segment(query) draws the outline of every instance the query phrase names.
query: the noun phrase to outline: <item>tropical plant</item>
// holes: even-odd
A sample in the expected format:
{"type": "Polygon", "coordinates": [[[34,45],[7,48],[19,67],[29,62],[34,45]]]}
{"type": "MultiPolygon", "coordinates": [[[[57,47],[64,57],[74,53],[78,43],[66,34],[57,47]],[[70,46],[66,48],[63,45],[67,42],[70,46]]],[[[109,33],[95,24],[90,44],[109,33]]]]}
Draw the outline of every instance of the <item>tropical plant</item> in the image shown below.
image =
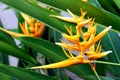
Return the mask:
{"type": "Polygon", "coordinates": [[[75,80],[79,79],[92,80],[120,80],[120,72],[119,74],[120,66],[120,51],[119,47],[120,43],[119,35],[120,27],[119,29],[120,23],[120,1],[118,0],[63,0],[65,1],[59,0],[0,0],[2,3],[7,5],[7,9],[6,7],[5,10],[12,9],[16,15],[18,19],[19,23],[17,28],[8,30],[4,28],[6,27],[0,23],[0,77],[1,80],[75,80]],[[10,55],[14,56],[19,59],[18,66],[14,67],[9,64],[8,57],[10,55]],[[69,15],[72,17],[61,16],[62,13],[66,14],[67,16],[69,15]],[[16,43],[16,39],[20,41],[20,45],[16,43]]]}

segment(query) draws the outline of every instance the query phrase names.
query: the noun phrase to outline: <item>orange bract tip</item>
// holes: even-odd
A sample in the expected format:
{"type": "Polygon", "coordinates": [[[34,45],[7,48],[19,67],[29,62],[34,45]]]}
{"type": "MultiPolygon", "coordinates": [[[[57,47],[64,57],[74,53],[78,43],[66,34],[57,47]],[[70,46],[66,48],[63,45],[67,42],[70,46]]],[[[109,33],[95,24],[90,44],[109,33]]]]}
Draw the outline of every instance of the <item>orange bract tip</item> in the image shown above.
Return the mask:
{"type": "Polygon", "coordinates": [[[75,58],[69,59],[55,63],[46,65],[33,67],[29,68],[30,69],[34,69],[45,68],[49,68],[47,69],[52,68],[62,68],[67,67],[78,64],[85,64],[91,62],[88,60],[84,60],[82,56],[80,59],[80,56],[79,58],[75,58]]]}
{"type": "Polygon", "coordinates": [[[73,43],[79,43],[79,39],[80,35],[76,35],[70,36],[64,33],[61,35],[69,41],[73,43]]]}
{"type": "Polygon", "coordinates": [[[88,57],[89,60],[93,60],[101,58],[107,55],[113,51],[107,51],[102,53],[93,54],[89,56],[88,57]]]}
{"type": "Polygon", "coordinates": [[[68,12],[72,17],[73,18],[69,17],[61,17],[63,16],[50,15],[51,16],[62,20],[65,21],[78,24],[83,21],[84,21],[84,16],[85,16],[87,12],[84,12],[81,8],[81,16],[80,17],[74,14],[69,10],[67,9],[68,12]]]}
{"type": "Polygon", "coordinates": [[[40,66],[32,67],[29,69],[33,69],[46,68],[62,68],[74,65],[80,63],[78,59],[69,59],[59,62],[51,64],[40,66]]]}

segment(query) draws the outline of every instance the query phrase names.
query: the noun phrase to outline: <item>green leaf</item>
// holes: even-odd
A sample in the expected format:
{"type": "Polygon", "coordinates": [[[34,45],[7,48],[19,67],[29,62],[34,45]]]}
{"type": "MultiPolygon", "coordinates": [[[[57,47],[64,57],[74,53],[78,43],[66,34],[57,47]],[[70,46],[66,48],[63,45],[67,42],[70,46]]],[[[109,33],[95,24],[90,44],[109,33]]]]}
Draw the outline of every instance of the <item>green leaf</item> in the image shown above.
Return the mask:
{"type": "Polygon", "coordinates": [[[5,65],[0,63],[0,72],[8,75],[20,80],[58,80],[56,79],[48,76],[42,75],[42,74],[31,71],[25,69],[19,68],[14,67],[5,65]]]}
{"type": "MultiPolygon", "coordinates": [[[[8,44],[16,46],[16,44],[13,38],[8,34],[0,30],[0,41],[2,41],[8,43],[8,44]]],[[[0,53],[1,58],[1,62],[5,64],[9,64],[8,55],[4,54],[5,53],[0,52],[1,54],[0,53]]],[[[1,22],[0,25],[1,23],[0,27],[2,27],[3,26],[1,22]]]]}
{"type": "Polygon", "coordinates": [[[115,10],[118,9],[113,0],[108,0],[110,1],[104,0],[98,0],[98,1],[101,5],[103,8],[104,9],[110,12],[119,16],[118,12],[115,10]]]}
{"type": "Polygon", "coordinates": [[[120,0],[112,0],[115,2],[119,9],[120,9],[120,0]]]}
{"type": "Polygon", "coordinates": [[[96,0],[88,0],[88,4],[89,3],[94,6],[100,8],[102,8],[98,1],[96,0]]]}
{"type": "MultiPolygon", "coordinates": [[[[115,80],[117,79],[107,77],[101,76],[99,76],[101,80],[115,80]]],[[[85,80],[99,80],[97,78],[92,75],[93,76],[87,76],[90,78],[85,80]]]]}
{"type": "Polygon", "coordinates": [[[19,58],[23,60],[33,64],[37,64],[35,60],[29,55],[24,51],[21,49],[17,48],[17,47],[6,43],[2,41],[0,41],[0,45],[3,45],[1,46],[0,47],[0,51],[5,53],[19,58]]]}
{"type": "MultiPolygon", "coordinates": [[[[102,64],[96,64],[96,70],[98,74],[98,75],[105,76],[106,76],[107,68],[108,70],[108,65],[102,64]],[[102,70],[101,71],[101,69],[102,69],[102,70]]],[[[104,58],[100,58],[102,59],[98,59],[98,61],[105,61],[104,58]]]]}
{"type": "MultiPolygon", "coordinates": [[[[61,61],[66,59],[66,57],[60,46],[54,44],[50,42],[45,40],[32,37],[22,37],[18,38],[19,40],[23,42],[23,43],[29,47],[30,47],[35,50],[38,51],[48,58],[53,62],[56,62],[61,61]]],[[[87,64],[83,65],[81,64],[79,65],[73,66],[66,68],[69,70],[81,77],[85,78],[86,77],[87,79],[88,75],[93,75],[94,74],[89,65],[87,64]]]]}
{"type": "Polygon", "coordinates": [[[13,80],[13,78],[5,74],[0,72],[0,79],[3,80],[13,80]]]}
{"type": "MultiPolygon", "coordinates": [[[[120,53],[119,55],[120,51],[120,50],[118,46],[120,45],[120,41],[119,37],[117,33],[111,30],[103,37],[101,43],[102,41],[102,45],[105,52],[106,51],[111,50],[113,52],[111,53],[110,54],[105,57],[107,57],[109,62],[111,62],[120,63],[120,53]]],[[[120,76],[119,69],[120,71],[120,68],[115,66],[109,66],[110,70],[111,72],[112,70],[112,74],[119,76],[120,76]]],[[[106,27],[102,26],[98,28],[100,29],[98,31],[102,30],[106,27]]]]}
{"type": "Polygon", "coordinates": [[[0,30],[0,40],[10,44],[12,45],[16,45],[14,39],[8,34],[0,30]]]}
{"type": "Polygon", "coordinates": [[[18,10],[14,9],[13,9],[15,14],[17,17],[19,23],[23,23],[24,21],[23,17],[22,16],[18,10]]]}
{"type": "Polygon", "coordinates": [[[9,56],[8,55],[1,52],[0,53],[0,59],[1,63],[8,64],[9,64],[9,56]]]}
{"type": "Polygon", "coordinates": [[[85,17],[89,17],[88,16],[92,18],[95,18],[95,22],[96,22],[103,25],[107,26],[112,25],[114,30],[120,31],[120,27],[119,29],[120,24],[119,21],[120,23],[120,18],[117,16],[111,13],[96,7],[91,5],[88,3],[82,2],[84,1],[76,0],[68,0],[70,1],[66,0],[62,1],[63,0],[51,0],[53,1],[49,0],[37,0],[48,5],[52,6],[52,7],[57,9],[66,11],[66,9],[68,9],[74,13],[75,14],[80,15],[80,8],[81,8],[85,11],[87,11],[87,16],[85,17]],[[62,3],[62,7],[61,5],[62,3]],[[70,4],[71,3],[73,4],[70,4]]]}

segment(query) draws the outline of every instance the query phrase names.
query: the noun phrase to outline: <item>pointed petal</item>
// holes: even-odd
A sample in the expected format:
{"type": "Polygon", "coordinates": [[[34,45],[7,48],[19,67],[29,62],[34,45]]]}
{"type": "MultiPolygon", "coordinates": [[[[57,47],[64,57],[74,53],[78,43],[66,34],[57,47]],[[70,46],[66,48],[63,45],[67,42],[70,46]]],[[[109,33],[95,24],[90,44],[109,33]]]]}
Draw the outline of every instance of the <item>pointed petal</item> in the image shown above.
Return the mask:
{"type": "Polygon", "coordinates": [[[25,35],[13,32],[7,30],[2,28],[0,28],[0,30],[1,30],[7,33],[12,36],[17,37],[21,37],[26,36],[28,35],[25,35]]]}
{"type": "Polygon", "coordinates": [[[83,11],[82,7],[81,9],[80,7],[81,14],[80,18],[83,19],[87,12],[88,11],[83,11]]]}
{"type": "Polygon", "coordinates": [[[26,21],[28,22],[26,23],[30,23],[31,19],[30,16],[27,15],[21,12],[22,13],[20,13],[25,20],[26,21]]]}
{"type": "Polygon", "coordinates": [[[79,44],[79,39],[80,35],[78,35],[70,36],[64,33],[61,35],[66,39],[72,43],[77,44],[79,44]]]}
{"type": "Polygon", "coordinates": [[[90,19],[82,21],[83,22],[78,23],[78,26],[84,26],[90,22],[91,21],[91,17],[90,19]]]}
{"type": "Polygon", "coordinates": [[[82,26],[83,27],[91,21],[91,19],[89,19],[84,21],[83,21],[79,23],[78,24],[76,28],[77,30],[77,34],[80,34],[81,30],[82,26]]]}
{"type": "Polygon", "coordinates": [[[35,27],[35,36],[37,37],[41,37],[43,32],[44,32],[44,28],[45,28],[44,24],[40,22],[36,22],[35,27]]]}
{"type": "Polygon", "coordinates": [[[29,35],[28,25],[26,21],[25,21],[24,25],[25,23],[25,32],[26,30],[25,35],[29,35]]]}
{"type": "Polygon", "coordinates": [[[91,40],[87,45],[86,43],[85,50],[87,49],[99,40],[110,30],[112,26],[109,26],[109,27],[105,29],[96,36],[92,39],[94,40],[91,40]]]}
{"type": "Polygon", "coordinates": [[[70,66],[77,64],[81,63],[80,62],[80,60],[78,59],[69,59],[59,62],[51,64],[40,66],[32,67],[29,69],[33,69],[46,68],[62,68],[70,66]]]}
{"type": "Polygon", "coordinates": [[[66,17],[59,16],[53,15],[49,15],[51,16],[62,20],[65,21],[73,23],[76,23],[76,20],[74,18],[66,17]]]}
{"type": "Polygon", "coordinates": [[[70,59],[74,58],[74,57],[70,50],[69,51],[69,55],[63,47],[62,46],[63,51],[68,58],[70,59]]]}
{"type": "Polygon", "coordinates": [[[24,23],[20,23],[20,27],[22,31],[25,35],[28,35],[28,32],[26,30],[25,26],[28,26],[23,24],[24,23]]]}
{"type": "Polygon", "coordinates": [[[58,45],[68,49],[69,50],[80,51],[80,48],[77,46],[71,45],[64,42],[62,43],[55,43],[58,45]]]}
{"type": "Polygon", "coordinates": [[[72,13],[69,9],[67,9],[68,12],[74,19],[79,18],[77,16],[72,13]]]}
{"type": "Polygon", "coordinates": [[[95,52],[95,45],[93,45],[90,47],[90,51],[95,52]]]}
{"type": "Polygon", "coordinates": [[[29,26],[30,32],[34,33],[35,31],[35,27],[34,22],[35,22],[33,18],[32,17],[29,23],[30,27],[29,26]]]}
{"type": "Polygon", "coordinates": [[[104,57],[105,56],[112,52],[113,51],[106,51],[106,52],[95,54],[88,56],[89,61],[90,60],[93,60],[104,57]]]}
{"type": "Polygon", "coordinates": [[[67,31],[70,35],[71,36],[73,36],[72,30],[72,26],[71,25],[69,30],[67,26],[65,26],[65,27],[67,31]]]}

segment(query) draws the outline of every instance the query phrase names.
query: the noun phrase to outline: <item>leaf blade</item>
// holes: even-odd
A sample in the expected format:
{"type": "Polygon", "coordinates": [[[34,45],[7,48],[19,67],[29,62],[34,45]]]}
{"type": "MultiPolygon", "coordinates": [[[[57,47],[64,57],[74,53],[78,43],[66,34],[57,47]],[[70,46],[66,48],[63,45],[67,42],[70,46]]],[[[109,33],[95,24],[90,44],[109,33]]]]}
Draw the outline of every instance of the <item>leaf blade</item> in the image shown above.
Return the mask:
{"type": "Polygon", "coordinates": [[[27,54],[25,54],[27,53],[22,50],[16,47],[6,43],[2,41],[0,41],[0,45],[3,45],[1,46],[0,47],[0,51],[5,53],[11,55],[15,56],[23,60],[33,64],[37,64],[37,63],[32,57],[27,54]]]}
{"type": "Polygon", "coordinates": [[[52,80],[50,79],[54,80],[58,80],[57,79],[47,76],[41,74],[31,71],[25,69],[19,68],[14,67],[5,65],[0,63],[0,71],[5,74],[9,75],[15,78],[22,80],[52,80]]]}
{"type": "MultiPolygon", "coordinates": [[[[113,52],[107,56],[106,55],[107,60],[111,62],[120,63],[120,53],[119,55],[120,51],[120,50],[118,46],[120,45],[120,41],[119,37],[117,33],[111,30],[103,37],[101,42],[104,50],[106,51],[110,50],[113,52]]],[[[115,66],[108,66],[110,72],[113,72],[111,73],[117,76],[119,76],[120,74],[119,73],[119,69],[120,71],[119,67],[115,66]]],[[[106,27],[102,26],[102,27],[98,29],[101,30],[102,30],[106,27]]]]}

